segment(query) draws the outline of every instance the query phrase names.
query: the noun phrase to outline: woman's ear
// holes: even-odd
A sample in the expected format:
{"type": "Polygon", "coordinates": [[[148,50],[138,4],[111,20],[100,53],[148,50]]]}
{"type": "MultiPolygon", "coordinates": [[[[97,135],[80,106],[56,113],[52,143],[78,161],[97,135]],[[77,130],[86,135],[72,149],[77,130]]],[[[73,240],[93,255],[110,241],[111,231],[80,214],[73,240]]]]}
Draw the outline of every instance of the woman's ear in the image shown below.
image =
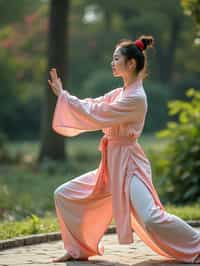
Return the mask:
{"type": "Polygon", "coordinates": [[[128,61],[128,66],[130,70],[135,70],[136,66],[136,63],[135,58],[134,60],[133,58],[128,61]]]}

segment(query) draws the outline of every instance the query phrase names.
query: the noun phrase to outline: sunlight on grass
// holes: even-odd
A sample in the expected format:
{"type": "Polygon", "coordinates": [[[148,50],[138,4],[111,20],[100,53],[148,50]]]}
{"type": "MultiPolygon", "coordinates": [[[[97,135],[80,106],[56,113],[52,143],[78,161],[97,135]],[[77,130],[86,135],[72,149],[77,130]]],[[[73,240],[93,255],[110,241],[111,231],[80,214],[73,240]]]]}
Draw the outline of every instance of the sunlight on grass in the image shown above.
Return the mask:
{"type": "Polygon", "coordinates": [[[59,230],[58,222],[56,217],[48,217],[41,219],[36,216],[32,216],[27,218],[19,222],[8,222],[0,223],[0,240],[8,239],[16,237],[20,237],[33,234],[47,233],[54,232],[59,230]]]}
{"type": "MultiPolygon", "coordinates": [[[[33,234],[46,233],[55,232],[60,230],[57,219],[55,216],[48,216],[44,218],[40,218],[34,215],[31,216],[19,222],[8,222],[0,223],[0,240],[1,240],[33,234]]],[[[200,208],[200,204],[193,204],[195,205],[190,205],[179,207],[171,205],[165,206],[167,212],[176,215],[181,218],[185,220],[200,220],[200,214],[199,210],[200,208]]],[[[115,222],[113,218],[111,225],[115,225],[115,222]]]]}
{"type": "Polygon", "coordinates": [[[187,205],[179,207],[178,205],[178,207],[174,205],[167,205],[165,206],[167,211],[168,212],[180,217],[184,219],[185,220],[200,220],[200,204],[195,204],[193,205],[187,205]]]}

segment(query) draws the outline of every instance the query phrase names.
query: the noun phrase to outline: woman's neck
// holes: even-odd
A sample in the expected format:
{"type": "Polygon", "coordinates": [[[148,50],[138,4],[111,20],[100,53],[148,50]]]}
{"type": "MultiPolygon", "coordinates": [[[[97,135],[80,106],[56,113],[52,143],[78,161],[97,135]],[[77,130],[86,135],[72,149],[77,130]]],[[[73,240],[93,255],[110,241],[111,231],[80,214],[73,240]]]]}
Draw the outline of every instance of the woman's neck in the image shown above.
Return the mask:
{"type": "Polygon", "coordinates": [[[133,83],[138,79],[138,76],[134,75],[129,76],[123,77],[124,86],[124,90],[125,89],[133,83]]]}

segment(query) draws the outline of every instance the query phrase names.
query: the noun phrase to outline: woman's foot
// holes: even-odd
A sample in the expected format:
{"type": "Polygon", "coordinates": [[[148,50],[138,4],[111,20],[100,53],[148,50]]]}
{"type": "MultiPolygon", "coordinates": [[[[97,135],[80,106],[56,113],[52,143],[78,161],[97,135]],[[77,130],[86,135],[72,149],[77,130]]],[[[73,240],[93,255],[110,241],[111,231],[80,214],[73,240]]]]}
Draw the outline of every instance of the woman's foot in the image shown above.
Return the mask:
{"type": "Polygon", "coordinates": [[[66,254],[58,258],[53,259],[52,262],[65,262],[73,258],[72,257],[69,253],[66,253],[66,254]]]}
{"type": "Polygon", "coordinates": [[[200,255],[195,259],[195,263],[200,263],[200,255]]]}

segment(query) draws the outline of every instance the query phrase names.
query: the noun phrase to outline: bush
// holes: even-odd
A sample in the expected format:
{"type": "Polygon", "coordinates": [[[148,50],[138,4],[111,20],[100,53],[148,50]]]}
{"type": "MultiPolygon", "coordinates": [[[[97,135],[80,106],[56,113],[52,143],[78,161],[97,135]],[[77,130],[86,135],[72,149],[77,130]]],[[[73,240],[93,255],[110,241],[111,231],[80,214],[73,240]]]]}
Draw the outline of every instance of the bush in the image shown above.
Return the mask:
{"type": "Polygon", "coordinates": [[[169,102],[169,114],[174,115],[178,114],[178,122],[169,122],[166,129],[159,132],[157,136],[161,138],[166,138],[170,141],[162,156],[164,158],[157,160],[157,168],[162,168],[162,186],[165,186],[165,194],[170,201],[176,203],[183,203],[200,202],[200,130],[200,92],[190,88],[186,93],[187,97],[192,97],[191,101],[186,101],[176,100],[169,102]]]}
{"type": "Polygon", "coordinates": [[[5,134],[9,139],[13,139],[34,138],[38,137],[38,133],[40,118],[40,110],[41,86],[36,82],[33,83],[20,78],[21,72],[23,73],[21,62],[20,60],[15,61],[15,60],[9,53],[5,52],[5,48],[0,51],[0,80],[1,84],[0,97],[0,103],[1,109],[0,116],[1,132],[5,134]]]}

